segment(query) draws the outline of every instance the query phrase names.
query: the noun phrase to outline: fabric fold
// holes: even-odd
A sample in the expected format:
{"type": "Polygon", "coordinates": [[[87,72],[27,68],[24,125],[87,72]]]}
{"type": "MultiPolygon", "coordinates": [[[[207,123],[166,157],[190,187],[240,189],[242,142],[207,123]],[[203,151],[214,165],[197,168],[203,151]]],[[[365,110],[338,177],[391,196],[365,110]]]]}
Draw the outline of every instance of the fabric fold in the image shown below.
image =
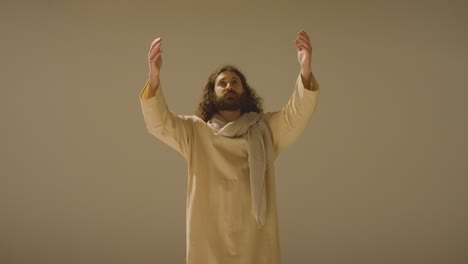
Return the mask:
{"type": "Polygon", "coordinates": [[[266,123],[263,118],[261,113],[250,112],[242,115],[232,122],[226,122],[221,115],[215,114],[207,123],[212,129],[215,134],[233,138],[236,137],[244,137],[246,141],[250,176],[250,180],[252,211],[254,217],[260,227],[264,225],[267,207],[266,200],[265,176],[268,166],[274,159],[274,150],[271,136],[266,123]]]}

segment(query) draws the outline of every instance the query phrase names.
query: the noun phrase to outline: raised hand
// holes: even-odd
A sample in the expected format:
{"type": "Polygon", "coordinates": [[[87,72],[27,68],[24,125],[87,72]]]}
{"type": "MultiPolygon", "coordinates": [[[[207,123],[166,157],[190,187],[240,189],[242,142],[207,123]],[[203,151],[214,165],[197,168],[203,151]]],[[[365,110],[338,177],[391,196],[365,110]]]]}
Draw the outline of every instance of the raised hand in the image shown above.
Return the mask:
{"type": "Polygon", "coordinates": [[[156,38],[151,44],[150,49],[148,53],[149,73],[149,77],[151,85],[151,88],[154,90],[158,87],[159,83],[160,69],[161,71],[162,63],[162,59],[161,38],[156,38]]]}
{"type": "Polygon", "coordinates": [[[295,46],[296,46],[297,54],[298,61],[300,65],[302,74],[306,74],[308,75],[311,70],[311,56],[312,50],[309,37],[306,32],[301,30],[302,31],[299,31],[298,35],[294,42],[295,46]]]}

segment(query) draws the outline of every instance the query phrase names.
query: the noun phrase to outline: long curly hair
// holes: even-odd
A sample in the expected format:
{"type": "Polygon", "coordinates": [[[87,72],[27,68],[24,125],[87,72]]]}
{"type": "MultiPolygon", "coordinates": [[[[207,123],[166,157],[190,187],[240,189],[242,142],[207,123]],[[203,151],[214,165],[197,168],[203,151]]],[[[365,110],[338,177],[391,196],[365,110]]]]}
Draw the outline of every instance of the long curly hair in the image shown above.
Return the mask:
{"type": "Polygon", "coordinates": [[[259,113],[263,112],[262,102],[262,98],[257,95],[254,89],[249,86],[244,75],[234,66],[230,65],[226,65],[219,68],[212,73],[209,77],[205,86],[202,97],[202,101],[200,102],[196,111],[196,115],[202,119],[206,122],[211,119],[214,114],[218,112],[218,108],[216,102],[216,96],[214,90],[216,78],[223,72],[228,71],[234,72],[241,80],[241,81],[246,99],[245,103],[241,107],[241,113],[255,112],[259,113]]]}

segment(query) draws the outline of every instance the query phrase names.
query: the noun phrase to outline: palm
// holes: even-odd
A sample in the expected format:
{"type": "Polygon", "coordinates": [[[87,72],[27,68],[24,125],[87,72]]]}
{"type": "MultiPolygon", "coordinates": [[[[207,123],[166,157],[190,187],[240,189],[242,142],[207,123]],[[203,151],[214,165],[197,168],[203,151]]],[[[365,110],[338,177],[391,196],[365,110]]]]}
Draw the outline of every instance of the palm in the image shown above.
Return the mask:
{"type": "Polygon", "coordinates": [[[306,65],[310,64],[310,55],[308,56],[307,52],[305,50],[301,50],[297,52],[298,61],[301,66],[301,67],[306,65]]]}
{"type": "Polygon", "coordinates": [[[162,56],[159,56],[156,60],[152,62],[152,70],[155,70],[159,72],[161,68],[162,64],[162,56]]]}

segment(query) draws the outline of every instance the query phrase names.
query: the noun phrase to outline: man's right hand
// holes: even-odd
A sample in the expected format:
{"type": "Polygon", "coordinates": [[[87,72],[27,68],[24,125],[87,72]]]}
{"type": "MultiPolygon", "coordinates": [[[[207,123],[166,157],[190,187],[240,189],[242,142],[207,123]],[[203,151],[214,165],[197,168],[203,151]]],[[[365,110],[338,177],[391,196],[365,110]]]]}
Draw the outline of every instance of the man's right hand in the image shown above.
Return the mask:
{"type": "Polygon", "coordinates": [[[152,90],[155,91],[159,85],[160,80],[159,75],[160,77],[160,71],[162,64],[162,59],[161,38],[156,38],[151,44],[150,49],[148,53],[149,73],[149,78],[152,90]]]}

